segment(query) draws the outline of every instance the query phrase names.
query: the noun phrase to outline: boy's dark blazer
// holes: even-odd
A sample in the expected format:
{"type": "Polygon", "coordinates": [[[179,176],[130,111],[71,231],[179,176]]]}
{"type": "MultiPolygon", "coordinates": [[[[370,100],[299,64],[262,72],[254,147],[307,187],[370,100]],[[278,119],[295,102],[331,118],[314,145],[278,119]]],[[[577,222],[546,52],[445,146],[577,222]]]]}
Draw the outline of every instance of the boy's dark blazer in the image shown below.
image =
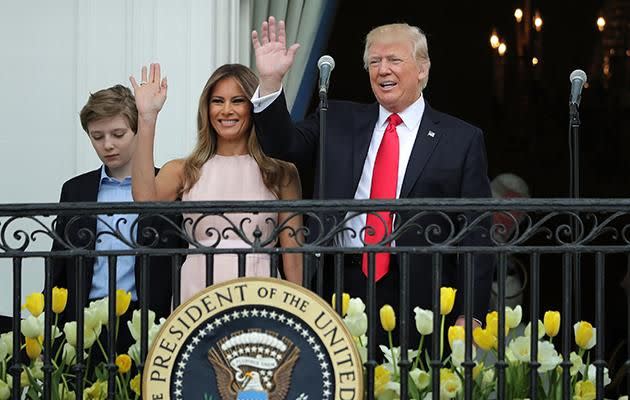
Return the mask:
{"type": "MultiPolygon", "coordinates": [[[[171,257],[167,256],[149,256],[148,303],[149,309],[155,311],[157,317],[167,317],[171,310],[172,278],[171,257]]],[[[96,217],[91,215],[82,217],[60,216],[55,227],[56,234],[65,241],[70,241],[73,247],[84,247],[94,250],[94,241],[89,233],[96,234],[96,217]]],[[[68,302],[63,317],[65,321],[76,320],[77,268],[77,257],[54,257],[53,262],[53,286],[64,287],[68,289],[68,302]]],[[[60,202],[96,202],[101,178],[101,167],[99,169],[77,176],[65,182],[61,190],[60,202]]],[[[140,216],[137,229],[138,235],[137,239],[140,244],[147,244],[141,234],[146,227],[150,227],[162,235],[156,247],[163,248],[182,248],[181,241],[175,233],[175,226],[181,226],[181,214],[177,217],[169,216],[168,221],[162,217],[149,216],[144,218],[140,216]]],[[[86,258],[85,264],[83,303],[87,306],[88,298],[92,286],[94,258],[86,258]]],[[[141,263],[140,257],[136,257],[135,268],[136,289],[139,301],[144,289],[141,285],[140,267],[141,263]]],[[[53,251],[61,251],[67,249],[63,244],[55,240],[52,247],[53,251]]]]}

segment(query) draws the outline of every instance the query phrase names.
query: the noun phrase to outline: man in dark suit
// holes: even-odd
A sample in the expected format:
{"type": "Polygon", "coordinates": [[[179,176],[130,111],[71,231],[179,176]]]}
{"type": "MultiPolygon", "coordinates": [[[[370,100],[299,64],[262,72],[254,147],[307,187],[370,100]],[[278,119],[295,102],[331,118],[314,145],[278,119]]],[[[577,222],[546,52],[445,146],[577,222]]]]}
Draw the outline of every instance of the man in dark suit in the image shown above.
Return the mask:
{"type": "MultiPolygon", "coordinates": [[[[64,183],[61,192],[60,202],[122,202],[133,201],[131,193],[131,161],[136,142],[137,120],[137,111],[133,95],[129,89],[119,85],[93,93],[80,113],[81,123],[103,165],[98,169],[75,177],[64,183]]],[[[141,245],[152,245],[154,240],[143,235],[147,228],[160,234],[159,246],[166,248],[178,247],[176,236],[167,234],[177,222],[175,218],[170,219],[129,214],[123,215],[114,214],[93,216],[60,216],[55,227],[59,239],[53,243],[53,252],[75,248],[84,248],[100,250],[123,250],[131,248],[124,241],[141,245]],[[108,234],[113,230],[120,229],[116,235],[108,234]]],[[[126,353],[131,341],[126,324],[133,310],[138,308],[144,290],[148,291],[148,308],[156,313],[157,317],[168,317],[171,307],[171,269],[169,257],[150,257],[148,264],[148,284],[146,288],[141,285],[141,258],[132,256],[117,256],[116,287],[132,294],[131,306],[122,320],[117,347],[119,353],[126,353]]],[[[74,321],[77,317],[76,309],[78,301],[77,279],[78,273],[78,257],[55,257],[53,261],[53,286],[68,288],[68,301],[66,309],[62,317],[64,321],[74,321]]],[[[98,257],[84,260],[83,303],[86,307],[90,302],[108,296],[108,257],[98,257]]]]}
{"type": "MultiPolygon", "coordinates": [[[[426,38],[420,29],[404,24],[392,24],[375,28],[366,37],[364,63],[377,104],[360,104],[344,101],[330,101],[327,117],[327,134],[324,152],[325,172],[325,198],[330,199],[350,199],[441,198],[454,197],[471,198],[490,197],[484,141],[482,130],[463,121],[432,109],[421,94],[428,81],[430,64],[426,38]]],[[[263,23],[260,37],[254,30],[252,38],[261,85],[253,98],[256,128],[261,145],[269,155],[294,162],[300,169],[315,168],[318,175],[318,148],[320,123],[318,113],[299,123],[292,123],[281,88],[282,79],[292,64],[299,44],[286,48],[284,22],[277,23],[272,17],[263,23]]],[[[345,225],[356,233],[346,232],[338,239],[345,247],[358,247],[379,242],[391,232],[392,226],[400,226],[416,213],[411,212],[393,216],[385,211],[377,216],[360,216],[352,219],[345,225]],[[359,234],[366,225],[376,230],[363,237],[359,234]]],[[[397,237],[393,246],[427,246],[429,240],[440,243],[453,231],[444,217],[435,213],[414,221],[425,230],[411,229],[397,237]],[[428,234],[426,229],[434,223],[442,229],[441,233],[428,234]]],[[[399,290],[398,257],[378,254],[375,263],[377,304],[398,304],[399,290]]],[[[411,258],[410,305],[431,308],[431,257],[414,254],[411,258]]],[[[481,319],[487,310],[493,269],[492,261],[477,257],[474,270],[474,316],[481,319]]],[[[366,276],[366,257],[358,256],[345,258],[344,287],[351,295],[365,298],[366,276]]],[[[459,315],[457,323],[463,324],[464,273],[457,256],[444,256],[442,285],[459,288],[455,316],[459,315]]],[[[474,231],[459,243],[466,245],[487,244],[487,238],[474,231]]],[[[332,279],[325,286],[332,289],[332,279]]]]}

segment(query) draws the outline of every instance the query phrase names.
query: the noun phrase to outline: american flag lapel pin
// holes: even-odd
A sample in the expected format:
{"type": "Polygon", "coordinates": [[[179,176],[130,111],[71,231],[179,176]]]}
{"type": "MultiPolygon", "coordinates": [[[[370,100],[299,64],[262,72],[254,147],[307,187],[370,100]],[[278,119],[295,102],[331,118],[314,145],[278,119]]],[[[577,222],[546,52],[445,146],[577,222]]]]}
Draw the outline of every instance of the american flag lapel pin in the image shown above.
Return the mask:
{"type": "Polygon", "coordinates": [[[432,138],[435,136],[435,133],[431,130],[430,129],[427,135],[432,138]]]}

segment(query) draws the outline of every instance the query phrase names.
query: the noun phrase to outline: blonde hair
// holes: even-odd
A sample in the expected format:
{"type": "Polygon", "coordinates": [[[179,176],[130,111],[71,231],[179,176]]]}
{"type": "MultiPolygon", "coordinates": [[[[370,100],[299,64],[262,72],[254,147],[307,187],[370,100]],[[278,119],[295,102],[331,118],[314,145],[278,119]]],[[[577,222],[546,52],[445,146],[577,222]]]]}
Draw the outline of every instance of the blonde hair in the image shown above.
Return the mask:
{"type": "Polygon", "coordinates": [[[414,57],[418,65],[426,64],[427,72],[427,76],[421,83],[422,90],[427,86],[429,77],[430,61],[428,50],[428,45],[426,37],[424,33],[420,28],[403,23],[396,23],[379,26],[373,29],[366,35],[364,52],[363,56],[364,68],[368,70],[368,53],[369,49],[374,43],[382,41],[392,41],[399,42],[404,40],[405,35],[412,45],[414,57]]]}
{"type": "MultiPolygon", "coordinates": [[[[217,140],[217,134],[210,121],[209,114],[209,106],[213,91],[218,82],[230,78],[234,79],[241,88],[248,99],[252,97],[254,92],[258,85],[258,79],[252,70],[242,64],[225,64],[217,69],[210,77],[206,83],[200,97],[197,118],[197,142],[193,151],[184,161],[184,175],[183,186],[180,194],[189,191],[199,178],[200,169],[205,162],[216,154],[217,140]]],[[[258,164],[265,186],[279,198],[282,185],[287,184],[286,179],[290,177],[288,163],[268,157],[263,152],[257,140],[253,120],[249,131],[247,144],[248,152],[258,164]]],[[[250,102],[250,110],[254,109],[250,102]]]]}

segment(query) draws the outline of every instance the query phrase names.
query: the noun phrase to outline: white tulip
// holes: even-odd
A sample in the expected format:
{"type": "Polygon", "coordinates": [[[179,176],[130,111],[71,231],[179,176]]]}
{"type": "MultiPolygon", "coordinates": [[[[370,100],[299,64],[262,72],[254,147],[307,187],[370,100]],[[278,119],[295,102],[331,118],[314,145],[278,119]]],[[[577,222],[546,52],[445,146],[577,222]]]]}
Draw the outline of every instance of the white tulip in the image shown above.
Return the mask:
{"type": "Polygon", "coordinates": [[[506,307],[505,313],[506,321],[506,325],[511,329],[515,328],[520,325],[522,318],[522,308],[519,304],[513,309],[510,307],[506,307]]]}
{"type": "MultiPolygon", "coordinates": [[[[68,365],[75,364],[76,364],[77,360],[76,359],[76,348],[71,345],[72,344],[66,343],[65,343],[63,348],[62,357],[63,362],[68,365]]],[[[83,360],[86,360],[88,358],[88,354],[85,351],[83,354],[83,360]]]]}
{"type": "Polygon", "coordinates": [[[574,376],[579,372],[583,374],[585,366],[584,366],[582,358],[576,353],[571,351],[570,356],[570,361],[572,365],[570,369],[570,376],[574,376]]]}
{"type": "Polygon", "coordinates": [[[63,347],[62,360],[66,365],[70,365],[75,363],[76,361],[76,349],[69,343],[65,343],[63,347]]]}
{"type": "MultiPolygon", "coordinates": [[[[132,316],[132,321],[128,321],[128,326],[132,335],[136,341],[128,350],[128,354],[138,365],[140,361],[141,331],[140,312],[139,310],[135,310],[132,316]]],[[[149,320],[148,343],[148,349],[152,346],[154,340],[165,321],[164,317],[160,319],[158,324],[155,324],[155,314],[153,311],[149,311],[149,320]]]]}
{"type": "Polygon", "coordinates": [[[367,352],[367,348],[365,347],[358,347],[357,349],[361,359],[362,363],[364,363],[368,361],[367,352]]]}
{"type": "Polygon", "coordinates": [[[542,373],[550,371],[554,369],[559,365],[562,360],[562,358],[555,349],[551,342],[543,341],[538,341],[538,362],[540,363],[540,367],[538,368],[538,372],[542,373]]]}
{"type": "MultiPolygon", "coordinates": [[[[392,353],[389,347],[382,345],[378,345],[383,354],[388,364],[393,365],[395,361],[396,365],[400,361],[401,357],[400,351],[400,347],[393,347],[393,351],[396,357],[395,360],[392,356],[392,353]]],[[[408,350],[407,360],[413,360],[418,354],[418,350],[408,350]]]]}
{"type": "Polygon", "coordinates": [[[344,322],[348,328],[352,336],[359,337],[363,335],[367,332],[367,328],[368,322],[366,314],[362,313],[357,314],[353,314],[347,313],[346,317],[344,317],[344,322]]]}
{"type": "Polygon", "coordinates": [[[0,361],[6,360],[5,359],[9,353],[8,354],[8,349],[6,343],[3,342],[5,341],[0,341],[0,361]]]}
{"type": "Polygon", "coordinates": [[[10,398],[11,394],[10,388],[8,384],[2,380],[0,378],[0,400],[7,400],[10,398]]]}
{"type": "Polygon", "coordinates": [[[89,310],[93,319],[90,326],[96,329],[98,324],[107,326],[108,322],[109,308],[108,301],[108,297],[100,299],[91,302],[89,306],[86,310],[86,315],[88,310],[89,310]]]}
{"type": "Polygon", "coordinates": [[[384,386],[383,391],[375,398],[378,400],[395,400],[400,398],[400,383],[392,381],[388,381],[384,386]]]}
{"type": "MultiPolygon", "coordinates": [[[[134,310],[133,312],[131,321],[127,321],[128,328],[132,336],[135,341],[140,341],[141,335],[141,310],[134,310]]],[[[149,332],[155,324],[155,312],[150,310],[148,312],[148,320],[149,332]]]]}
{"type": "Polygon", "coordinates": [[[363,302],[360,298],[351,298],[349,302],[347,313],[347,315],[355,315],[364,313],[365,308],[365,304],[363,302]]]}
{"type": "Polygon", "coordinates": [[[418,331],[421,335],[430,335],[433,331],[433,311],[423,309],[419,307],[414,308],[415,315],[415,319],[416,327],[418,331]]]}
{"type": "Polygon", "coordinates": [[[508,348],[511,352],[512,356],[518,361],[523,362],[530,362],[530,336],[520,336],[511,341],[508,348]]]}
{"type": "Polygon", "coordinates": [[[140,342],[136,342],[130,346],[127,352],[127,353],[130,357],[136,364],[140,363],[140,342]]]}
{"type": "Polygon", "coordinates": [[[37,338],[43,336],[44,330],[44,312],[37,318],[31,315],[21,321],[21,331],[24,336],[30,338],[37,338]]]}
{"type": "MultiPolygon", "coordinates": [[[[508,347],[505,348],[505,358],[508,362],[513,363],[520,361],[515,357],[515,356],[508,344],[508,347]]],[[[510,343],[511,344],[513,341],[510,343]]]]}
{"type": "MultiPolygon", "coordinates": [[[[545,330],[543,322],[540,320],[538,320],[538,339],[542,339],[543,338],[545,334],[545,330]]],[[[524,335],[527,337],[531,337],[531,323],[532,322],[528,323],[524,331],[524,335]]]]}
{"type": "MultiPolygon", "coordinates": [[[[73,347],[77,347],[77,323],[74,321],[65,324],[63,329],[67,342],[73,346],[73,347]]],[[[84,326],[84,349],[90,348],[95,342],[101,332],[101,325],[97,330],[85,328],[84,326]]]]}
{"type": "MultiPolygon", "coordinates": [[[[453,364],[455,367],[459,368],[465,359],[465,342],[462,340],[454,340],[452,346],[452,351],[451,355],[453,364]]],[[[475,346],[472,346],[472,359],[476,359],[476,350],[475,346]]]]}
{"type": "MultiPolygon", "coordinates": [[[[591,364],[590,364],[588,368],[587,375],[587,379],[595,384],[596,384],[596,369],[595,365],[591,364]]],[[[604,386],[606,386],[610,384],[611,383],[611,379],[609,375],[609,371],[608,368],[604,367],[604,375],[603,373],[604,381],[604,386]]]]}
{"type": "MultiPolygon", "coordinates": [[[[538,370],[539,373],[543,373],[551,370],[557,367],[562,360],[561,356],[556,351],[552,343],[545,341],[538,341],[538,357],[537,361],[541,364],[538,370]]],[[[509,346],[509,349],[516,360],[527,363],[531,361],[531,338],[527,336],[520,336],[512,341],[509,346]]]]}
{"type": "Polygon", "coordinates": [[[430,374],[425,371],[418,368],[415,368],[409,372],[410,377],[416,387],[420,390],[427,388],[430,383],[431,378],[430,374]]]}
{"type": "Polygon", "coordinates": [[[495,379],[495,375],[494,370],[495,369],[491,368],[490,369],[483,371],[482,382],[485,385],[489,385],[493,383],[495,379]]]}
{"type": "Polygon", "coordinates": [[[6,348],[7,356],[11,356],[12,355],[13,347],[13,333],[11,332],[6,332],[8,333],[1,334],[0,337],[0,342],[2,342],[6,348]]]}

